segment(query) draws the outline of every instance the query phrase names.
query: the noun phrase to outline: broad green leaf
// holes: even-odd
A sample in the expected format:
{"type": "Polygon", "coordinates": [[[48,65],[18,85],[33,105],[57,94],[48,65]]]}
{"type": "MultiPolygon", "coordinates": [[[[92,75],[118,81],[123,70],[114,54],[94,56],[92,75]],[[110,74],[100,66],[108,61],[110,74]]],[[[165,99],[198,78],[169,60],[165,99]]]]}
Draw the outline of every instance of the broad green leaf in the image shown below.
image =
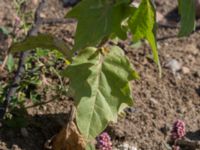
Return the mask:
{"type": "Polygon", "coordinates": [[[113,33],[119,37],[121,38],[125,38],[127,33],[123,31],[121,24],[124,19],[129,15],[132,10],[132,9],[129,5],[130,0],[117,0],[114,4],[113,2],[115,1],[109,0],[83,0],[67,14],[68,19],[69,18],[76,18],[78,21],[77,30],[76,30],[74,50],[78,50],[89,46],[95,46],[101,42],[101,40],[113,33]]]}
{"type": "Polygon", "coordinates": [[[129,22],[129,26],[133,35],[133,40],[136,41],[143,39],[146,39],[149,43],[152,49],[153,55],[153,59],[158,66],[161,74],[161,69],[159,59],[157,48],[157,46],[154,29],[155,28],[156,18],[155,10],[151,0],[142,0],[142,1],[137,10],[133,13],[132,17],[130,17],[129,22]]]}
{"type": "Polygon", "coordinates": [[[89,48],[82,50],[79,54],[74,60],[72,64],[65,70],[64,75],[70,78],[70,87],[72,91],[77,107],[76,121],[80,131],[89,140],[94,138],[104,130],[107,125],[110,121],[116,121],[118,112],[120,112],[122,108],[132,105],[132,100],[131,89],[128,81],[138,78],[137,73],[133,69],[127,58],[125,56],[122,50],[118,47],[112,47],[109,53],[104,56],[101,51],[94,48],[89,48]]]}
{"type": "Polygon", "coordinates": [[[177,1],[179,2],[179,12],[181,16],[181,28],[179,34],[179,36],[186,36],[188,35],[194,30],[195,26],[195,0],[181,0],[177,1]]]}
{"type": "Polygon", "coordinates": [[[71,60],[72,54],[72,53],[69,48],[69,47],[65,42],[50,35],[46,35],[42,34],[37,36],[33,36],[27,37],[24,41],[17,43],[13,44],[10,49],[11,52],[20,52],[34,49],[39,48],[54,50],[58,50],[62,53],[63,53],[65,57],[69,60],[71,60]]]}
{"type": "Polygon", "coordinates": [[[96,150],[95,145],[90,143],[86,146],[86,148],[84,149],[89,150],[96,150]]]}

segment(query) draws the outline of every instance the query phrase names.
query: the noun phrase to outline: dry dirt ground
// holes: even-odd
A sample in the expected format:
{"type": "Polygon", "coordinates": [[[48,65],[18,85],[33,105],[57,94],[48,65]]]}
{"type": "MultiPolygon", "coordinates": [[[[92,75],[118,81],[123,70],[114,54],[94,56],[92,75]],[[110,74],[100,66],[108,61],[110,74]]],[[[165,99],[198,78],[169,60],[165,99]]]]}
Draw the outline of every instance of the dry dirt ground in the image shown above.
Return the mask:
{"type": "MultiPolygon", "coordinates": [[[[133,82],[133,94],[135,99],[133,107],[126,110],[127,116],[119,119],[118,123],[110,125],[107,130],[110,134],[115,145],[125,142],[137,146],[138,150],[167,150],[166,145],[170,132],[170,128],[175,120],[180,119],[184,120],[186,124],[187,137],[196,140],[200,140],[200,41],[200,31],[193,32],[189,37],[179,38],[175,37],[178,33],[178,28],[158,28],[157,35],[160,59],[163,70],[163,75],[160,79],[156,65],[149,59],[148,54],[150,50],[149,46],[145,43],[138,47],[134,47],[129,40],[121,44],[126,52],[131,61],[140,75],[141,79],[133,82]],[[174,67],[174,62],[176,62],[174,67]]],[[[50,103],[40,106],[28,109],[28,116],[29,124],[26,129],[28,135],[24,135],[22,129],[11,129],[4,126],[0,128],[0,149],[7,150],[7,149],[20,150],[38,150],[43,149],[44,142],[60,130],[66,119],[66,115],[69,109],[67,98],[64,97],[50,103]]],[[[63,25],[51,26],[43,26],[40,32],[49,32],[55,35],[60,36],[68,42],[73,43],[74,25],[68,24],[63,25]]],[[[12,21],[14,17],[15,11],[12,4],[12,0],[2,0],[0,4],[0,26],[5,26],[12,29],[12,21]]],[[[62,18],[67,11],[58,0],[48,0],[42,16],[48,18],[62,18]]],[[[157,9],[161,14],[166,15],[176,7],[177,3],[173,0],[164,1],[157,0],[157,9]]],[[[44,101],[50,100],[53,97],[48,95],[44,101]]],[[[2,38],[0,46],[5,42],[2,38]]],[[[2,74],[0,74],[0,79],[3,80],[2,74]]],[[[4,57],[2,52],[1,62],[4,57]]]]}

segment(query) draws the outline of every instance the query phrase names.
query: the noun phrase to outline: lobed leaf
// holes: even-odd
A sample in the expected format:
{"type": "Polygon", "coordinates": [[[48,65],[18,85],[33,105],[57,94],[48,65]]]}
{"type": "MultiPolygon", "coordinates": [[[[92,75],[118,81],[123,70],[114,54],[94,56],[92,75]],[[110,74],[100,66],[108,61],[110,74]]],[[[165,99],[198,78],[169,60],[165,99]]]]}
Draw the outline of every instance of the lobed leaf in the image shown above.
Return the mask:
{"type": "Polygon", "coordinates": [[[63,41],[54,37],[50,35],[41,34],[37,36],[33,36],[27,37],[24,41],[17,43],[13,44],[10,49],[11,52],[20,52],[34,49],[39,48],[47,49],[51,50],[55,50],[55,49],[60,51],[68,60],[71,60],[72,56],[72,52],[70,52],[69,46],[63,41]]]}
{"type": "Polygon", "coordinates": [[[74,51],[90,46],[95,46],[100,43],[102,39],[109,36],[113,33],[119,37],[121,38],[125,38],[126,37],[126,33],[122,28],[121,24],[123,20],[127,17],[132,9],[129,5],[130,0],[117,0],[114,4],[112,0],[83,0],[68,13],[67,16],[69,18],[76,18],[78,21],[77,29],[76,31],[75,40],[74,51]]]}
{"type": "Polygon", "coordinates": [[[122,50],[118,47],[112,47],[109,53],[105,56],[98,50],[94,48],[87,48],[79,53],[79,55],[75,58],[73,63],[65,70],[64,75],[70,78],[70,87],[74,94],[73,96],[76,102],[77,108],[76,121],[80,131],[89,140],[94,138],[104,130],[107,125],[110,121],[116,121],[118,112],[120,112],[122,107],[132,106],[132,101],[131,88],[128,82],[138,77],[128,60],[125,56],[122,50]]]}
{"type": "Polygon", "coordinates": [[[179,12],[181,16],[181,28],[179,32],[179,36],[186,36],[190,34],[195,28],[195,0],[178,0],[179,4],[179,12]]]}

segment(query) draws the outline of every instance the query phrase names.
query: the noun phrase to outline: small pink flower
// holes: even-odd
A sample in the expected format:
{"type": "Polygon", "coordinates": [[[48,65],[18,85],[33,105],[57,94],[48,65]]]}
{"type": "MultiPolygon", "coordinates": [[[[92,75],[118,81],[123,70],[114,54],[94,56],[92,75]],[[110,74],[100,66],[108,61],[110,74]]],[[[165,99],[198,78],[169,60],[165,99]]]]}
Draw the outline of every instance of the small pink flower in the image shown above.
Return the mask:
{"type": "Polygon", "coordinates": [[[18,27],[20,25],[21,21],[19,17],[17,16],[15,16],[14,25],[14,26],[18,27]]]}
{"type": "Polygon", "coordinates": [[[111,139],[107,132],[104,132],[96,138],[97,142],[97,146],[96,144],[97,149],[102,150],[112,150],[112,144],[111,139]]]}
{"type": "Polygon", "coordinates": [[[20,26],[21,22],[20,18],[17,16],[16,15],[14,20],[13,27],[13,32],[15,36],[17,36],[20,30],[20,26]]]}
{"type": "Polygon", "coordinates": [[[171,132],[171,137],[174,141],[175,140],[179,139],[185,136],[185,125],[184,121],[180,120],[178,120],[173,124],[173,128],[171,132]]]}

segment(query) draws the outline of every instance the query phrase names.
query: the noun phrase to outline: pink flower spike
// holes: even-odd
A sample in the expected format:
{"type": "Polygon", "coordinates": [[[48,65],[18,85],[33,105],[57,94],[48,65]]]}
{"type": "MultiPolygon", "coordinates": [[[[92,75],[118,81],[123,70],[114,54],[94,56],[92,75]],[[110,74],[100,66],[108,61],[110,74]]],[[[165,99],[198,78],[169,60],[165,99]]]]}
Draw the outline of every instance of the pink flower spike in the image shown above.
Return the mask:
{"type": "Polygon", "coordinates": [[[19,26],[21,21],[19,17],[17,16],[15,16],[15,19],[14,26],[17,26],[15,27],[19,26]]]}
{"type": "Polygon", "coordinates": [[[96,148],[100,150],[112,150],[112,144],[111,139],[108,133],[106,132],[104,132],[96,138],[97,142],[96,148]]]}
{"type": "Polygon", "coordinates": [[[181,138],[185,136],[185,125],[184,121],[180,120],[177,120],[173,125],[173,127],[171,132],[171,136],[172,140],[176,140],[181,138]]]}

